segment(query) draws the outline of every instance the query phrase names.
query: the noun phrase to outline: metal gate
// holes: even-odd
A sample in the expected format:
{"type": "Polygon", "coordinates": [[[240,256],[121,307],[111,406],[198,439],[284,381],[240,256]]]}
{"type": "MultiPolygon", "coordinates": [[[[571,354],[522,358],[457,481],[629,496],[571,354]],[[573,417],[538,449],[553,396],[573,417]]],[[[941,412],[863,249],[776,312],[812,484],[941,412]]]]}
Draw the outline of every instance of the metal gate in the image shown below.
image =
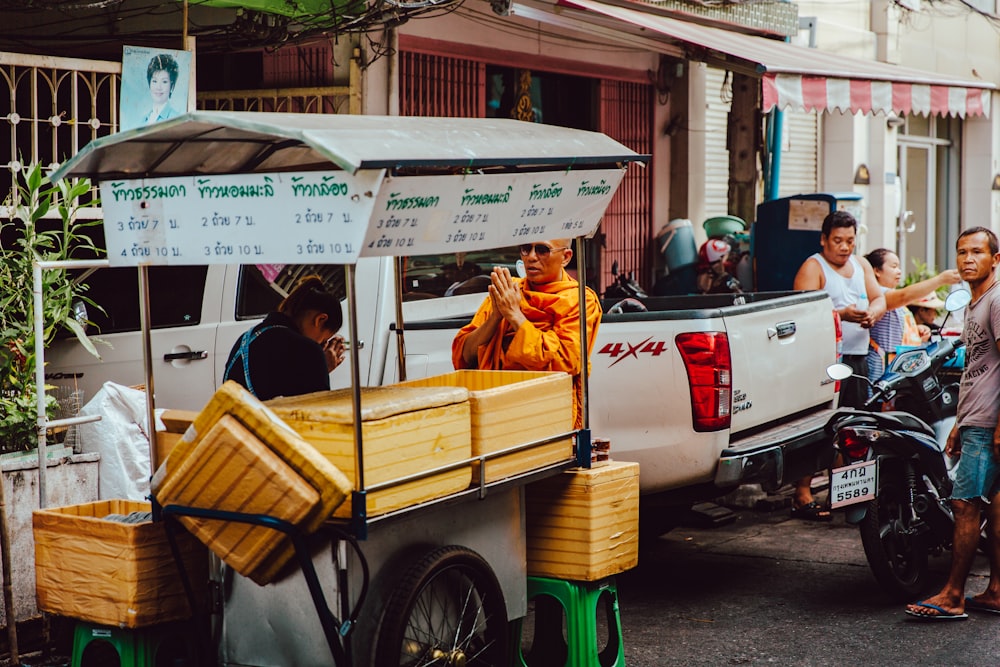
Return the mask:
{"type": "MultiPolygon", "coordinates": [[[[641,284],[648,288],[654,283],[652,253],[652,206],[651,169],[633,167],[627,171],[623,182],[607,210],[601,224],[601,230],[605,238],[605,251],[603,256],[600,285],[601,292],[611,281],[610,266],[617,259],[621,271],[634,273],[641,284]]],[[[599,130],[638,153],[652,154],[652,112],[654,103],[651,85],[606,79],[600,81],[600,103],[599,130]]]]}
{"type": "Polygon", "coordinates": [[[400,82],[400,116],[436,116],[481,118],[486,116],[485,98],[486,94],[485,77],[486,63],[465,59],[433,54],[404,51],[399,54],[400,82]]]}

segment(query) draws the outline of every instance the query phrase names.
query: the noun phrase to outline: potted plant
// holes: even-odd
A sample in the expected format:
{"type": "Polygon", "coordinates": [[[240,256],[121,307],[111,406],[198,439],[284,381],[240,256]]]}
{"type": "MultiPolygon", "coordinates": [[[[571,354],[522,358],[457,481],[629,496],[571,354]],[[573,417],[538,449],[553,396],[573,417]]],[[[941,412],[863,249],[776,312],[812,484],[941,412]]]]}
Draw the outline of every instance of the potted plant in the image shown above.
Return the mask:
{"type": "MultiPolygon", "coordinates": [[[[98,225],[100,221],[78,219],[79,210],[96,205],[94,198],[84,199],[91,189],[88,180],[51,182],[37,164],[21,176],[6,203],[7,217],[0,219],[0,453],[28,450],[36,446],[37,404],[35,378],[36,365],[32,268],[35,260],[50,261],[99,256],[101,252],[86,233],[86,228],[98,225]],[[49,217],[50,210],[58,215],[49,217]]],[[[60,330],[70,330],[91,353],[97,356],[97,350],[75,314],[74,305],[85,299],[86,285],[78,283],[64,268],[42,271],[42,304],[45,345],[49,344],[60,330]]],[[[55,399],[50,397],[46,400],[50,410],[55,409],[55,399]]]]}

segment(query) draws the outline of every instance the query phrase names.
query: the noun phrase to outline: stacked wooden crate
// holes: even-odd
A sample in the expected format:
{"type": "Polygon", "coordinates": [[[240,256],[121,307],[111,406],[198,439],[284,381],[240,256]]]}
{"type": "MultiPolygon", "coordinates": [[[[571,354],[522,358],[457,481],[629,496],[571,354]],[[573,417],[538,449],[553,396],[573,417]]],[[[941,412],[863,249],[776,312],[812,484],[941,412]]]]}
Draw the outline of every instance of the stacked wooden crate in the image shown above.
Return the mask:
{"type": "Polygon", "coordinates": [[[634,567],[638,561],[639,464],[611,461],[605,465],[589,469],[576,468],[526,487],[526,518],[527,564],[529,575],[584,581],[596,581],[634,567]]]}

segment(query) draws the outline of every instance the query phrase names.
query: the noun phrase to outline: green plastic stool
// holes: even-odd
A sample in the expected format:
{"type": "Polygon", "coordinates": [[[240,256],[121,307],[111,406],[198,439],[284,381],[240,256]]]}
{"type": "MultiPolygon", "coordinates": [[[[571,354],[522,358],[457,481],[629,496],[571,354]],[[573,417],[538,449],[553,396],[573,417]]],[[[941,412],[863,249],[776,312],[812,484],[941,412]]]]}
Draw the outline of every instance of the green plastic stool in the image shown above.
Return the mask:
{"type": "Polygon", "coordinates": [[[190,626],[182,623],[172,623],[132,629],[103,626],[79,620],[75,627],[70,667],[195,667],[197,660],[196,646],[190,626]]]}
{"type": "Polygon", "coordinates": [[[597,582],[581,582],[528,576],[527,597],[535,604],[534,633],[530,650],[524,654],[522,643],[523,618],[515,624],[514,650],[516,667],[625,667],[624,649],[617,590],[613,577],[597,582]],[[608,643],[602,648],[598,646],[598,615],[602,610],[607,618],[608,643]]]}

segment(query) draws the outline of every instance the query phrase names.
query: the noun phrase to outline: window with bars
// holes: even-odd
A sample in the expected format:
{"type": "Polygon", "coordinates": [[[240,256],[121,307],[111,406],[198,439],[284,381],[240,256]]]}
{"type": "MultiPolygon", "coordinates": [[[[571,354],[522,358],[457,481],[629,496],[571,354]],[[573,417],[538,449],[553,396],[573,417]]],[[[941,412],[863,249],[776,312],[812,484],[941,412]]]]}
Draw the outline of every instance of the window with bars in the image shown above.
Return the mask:
{"type": "MultiPolygon", "coordinates": [[[[0,143],[0,151],[4,151],[0,160],[0,187],[4,201],[13,190],[16,173],[26,165],[39,163],[50,169],[74,155],[91,140],[111,134],[117,130],[121,63],[0,52],[0,97],[6,101],[0,109],[0,117],[7,141],[0,143]]],[[[98,208],[83,211],[92,216],[101,216],[98,208]]]]}

